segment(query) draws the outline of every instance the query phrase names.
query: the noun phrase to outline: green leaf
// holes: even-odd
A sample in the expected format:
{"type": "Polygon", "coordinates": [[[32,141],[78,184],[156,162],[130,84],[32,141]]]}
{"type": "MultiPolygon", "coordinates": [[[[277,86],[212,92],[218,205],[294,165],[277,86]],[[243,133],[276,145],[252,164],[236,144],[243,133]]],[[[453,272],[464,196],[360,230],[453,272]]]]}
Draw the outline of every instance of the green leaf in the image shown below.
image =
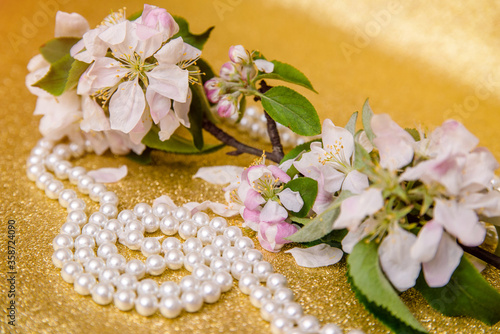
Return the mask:
{"type": "Polygon", "coordinates": [[[141,155],[139,155],[133,152],[130,152],[126,157],[132,161],[144,165],[148,165],[152,162],[151,155],[152,150],[148,147],[146,147],[146,148],[141,155]]]}
{"type": "Polygon", "coordinates": [[[292,164],[288,170],[286,172],[288,176],[293,179],[295,176],[299,174],[299,172],[296,167],[292,164]]]}
{"type": "Polygon", "coordinates": [[[81,38],[67,37],[61,37],[52,39],[40,47],[40,52],[45,59],[50,63],[53,64],[57,62],[62,58],[69,54],[71,49],[81,38]]]}
{"type": "Polygon", "coordinates": [[[461,262],[453,274],[448,284],[441,288],[430,288],[427,284],[422,274],[417,281],[416,287],[432,307],[447,316],[469,316],[480,320],[489,325],[493,325],[500,321],[500,293],[488,283],[469,261],[463,256],[461,262]]]}
{"type": "Polygon", "coordinates": [[[184,42],[202,51],[204,45],[208,39],[212,30],[215,28],[211,27],[204,32],[200,34],[192,34],[189,29],[189,24],[186,19],[179,16],[173,16],[174,20],[176,21],[179,26],[179,31],[176,35],[172,37],[174,39],[182,36],[184,42]]]}
{"type": "Polygon", "coordinates": [[[373,163],[372,164],[371,158],[369,154],[363,146],[357,142],[355,142],[355,151],[354,168],[362,172],[366,172],[372,168],[369,167],[372,167],[373,163]]]}
{"type": "Polygon", "coordinates": [[[375,137],[375,135],[371,127],[371,118],[372,118],[374,114],[369,104],[369,100],[367,98],[363,106],[362,113],[362,121],[364,129],[369,140],[372,142],[375,137]]]}
{"type": "Polygon", "coordinates": [[[55,96],[59,96],[63,94],[66,88],[68,81],[69,73],[72,67],[74,60],[69,54],[67,54],[56,62],[52,64],[49,71],[45,76],[32,85],[43,89],[51,94],[55,96]]]}
{"type": "MultiPolygon", "coordinates": [[[[312,91],[318,93],[313,87],[311,83],[307,77],[300,71],[294,67],[288,64],[275,60],[273,60],[274,68],[272,73],[261,73],[253,80],[257,81],[261,79],[274,79],[281,80],[287,82],[296,84],[304,87],[312,91]]],[[[264,57],[260,59],[265,59],[264,57]]]]}
{"type": "Polygon", "coordinates": [[[171,136],[169,140],[161,141],[158,136],[158,129],[154,126],[143,139],[142,143],[148,147],[159,150],[169,152],[183,154],[202,154],[214,152],[225,146],[224,144],[212,145],[205,145],[200,151],[195,147],[192,142],[175,134],[171,136]]]}
{"type": "Polygon", "coordinates": [[[345,127],[346,131],[347,129],[354,137],[356,127],[356,123],[358,115],[358,112],[354,112],[351,116],[348,122],[345,127]]]}
{"type": "Polygon", "coordinates": [[[70,90],[76,87],[82,74],[86,71],[90,64],[76,60],[72,63],[72,64],[69,72],[65,88],[65,91],[70,90]]]}
{"type": "Polygon", "coordinates": [[[317,139],[302,144],[297,146],[287,153],[283,158],[280,163],[281,164],[286,161],[292,159],[294,159],[299,156],[302,152],[311,150],[310,149],[310,145],[314,142],[321,142],[321,139],[317,139]]]}
{"type": "Polygon", "coordinates": [[[340,212],[340,206],[343,200],[353,195],[348,191],[342,191],[339,197],[337,197],[333,203],[324,211],[313,219],[306,225],[295,233],[285,239],[295,242],[307,242],[314,241],[323,237],[333,231],[333,223],[337,218],[340,212]]]}
{"type": "Polygon", "coordinates": [[[353,290],[360,301],[370,312],[388,327],[396,333],[428,333],[423,327],[413,316],[385,276],[379,264],[378,251],[378,244],[374,242],[368,242],[364,240],[357,243],[353,249],[347,260],[349,280],[353,290]]]}
{"type": "Polygon", "coordinates": [[[412,136],[415,141],[420,141],[420,133],[414,128],[405,128],[405,132],[406,131],[412,136]]]}
{"type": "Polygon", "coordinates": [[[197,65],[203,75],[201,75],[201,77],[203,84],[215,76],[215,74],[213,70],[209,64],[203,58],[199,58],[196,62],[196,67],[197,65]]]}
{"type": "Polygon", "coordinates": [[[197,149],[202,150],[204,145],[203,132],[202,126],[204,113],[210,113],[210,107],[207,99],[202,85],[191,85],[191,90],[193,95],[188,115],[190,123],[190,127],[189,130],[193,137],[193,143],[197,149]]]}
{"type": "Polygon", "coordinates": [[[299,192],[302,199],[304,203],[302,208],[299,212],[295,212],[295,216],[301,218],[306,217],[313,205],[315,201],[318,191],[318,183],[317,181],[307,177],[302,177],[290,181],[285,185],[284,189],[289,189],[293,191],[299,192]]]}
{"type": "Polygon", "coordinates": [[[272,88],[264,94],[259,94],[262,100],[262,105],[269,115],[277,122],[289,128],[294,132],[300,135],[309,136],[318,135],[321,131],[321,123],[314,107],[305,97],[291,89],[283,86],[278,86],[272,88]]]}

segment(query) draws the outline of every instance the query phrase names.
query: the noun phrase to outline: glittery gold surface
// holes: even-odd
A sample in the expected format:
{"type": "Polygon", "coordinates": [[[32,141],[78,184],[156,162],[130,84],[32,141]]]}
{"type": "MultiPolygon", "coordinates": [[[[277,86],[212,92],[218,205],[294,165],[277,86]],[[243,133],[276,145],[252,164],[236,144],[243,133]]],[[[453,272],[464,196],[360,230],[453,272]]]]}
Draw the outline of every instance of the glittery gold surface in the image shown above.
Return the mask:
{"type": "MultiPolygon", "coordinates": [[[[287,0],[280,1],[187,0],[183,1],[158,1],[154,3],[188,19],[196,33],[213,24],[216,28],[204,51],[205,58],[217,68],[226,60],[229,45],[243,44],[250,49],[259,48],[268,58],[282,60],[297,66],[311,79],[319,95],[297,88],[312,100],[322,119],[328,117],[343,126],[353,111],[359,110],[368,96],[375,113],[387,112],[402,126],[424,125],[432,128],[448,117],[459,118],[500,159],[500,143],[497,139],[500,99],[497,74],[500,70],[498,20],[500,9],[489,1],[391,2],[381,0],[349,2],[287,0]]],[[[246,297],[236,288],[225,294],[217,304],[204,306],[201,312],[170,320],[157,315],[147,318],[133,312],[122,312],[111,306],[102,307],[79,295],[59,277],[59,271],[51,264],[52,242],[66,216],[56,201],[50,200],[25,177],[24,161],[39,136],[37,129],[38,118],[32,116],[36,100],[24,87],[25,66],[40,44],[52,37],[55,9],[81,13],[95,26],[109,10],[127,6],[129,13],[142,9],[139,1],[3,0],[0,4],[0,94],[1,104],[0,153],[1,214],[0,249],[0,333],[256,333],[269,332],[269,327],[246,297]],[[7,325],[7,222],[15,219],[17,263],[16,288],[16,328],[7,325]]],[[[195,200],[223,200],[220,188],[190,178],[199,167],[222,164],[248,165],[254,158],[246,156],[233,158],[223,155],[225,151],[202,157],[155,154],[153,166],[140,166],[122,158],[88,156],[80,162],[87,168],[128,165],[130,174],[118,184],[108,186],[120,196],[122,208],[130,208],[139,201],[149,202],[166,193],[180,203],[195,200]]],[[[310,269],[297,267],[289,254],[265,254],[265,258],[290,279],[290,284],[307,313],[315,315],[323,322],[337,322],[346,329],[361,328],[369,333],[387,333],[387,329],[370,316],[356,300],[345,279],[345,261],[326,268],[310,269]]],[[[443,317],[429,307],[416,291],[403,293],[406,304],[429,331],[435,333],[498,333],[500,325],[489,327],[473,319],[443,317]]],[[[483,275],[500,290],[499,271],[487,267],[483,275]]],[[[161,279],[177,279],[186,272],[162,274],[161,279]]]]}

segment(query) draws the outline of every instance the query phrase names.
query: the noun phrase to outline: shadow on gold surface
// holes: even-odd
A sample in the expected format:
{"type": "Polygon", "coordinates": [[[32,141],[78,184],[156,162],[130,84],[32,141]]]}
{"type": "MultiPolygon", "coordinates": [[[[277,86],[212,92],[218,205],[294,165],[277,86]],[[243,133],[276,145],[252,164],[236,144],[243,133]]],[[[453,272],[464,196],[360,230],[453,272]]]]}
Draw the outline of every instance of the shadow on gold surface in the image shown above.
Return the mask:
{"type": "MultiPolygon", "coordinates": [[[[359,110],[368,96],[375,113],[389,113],[400,125],[433,127],[450,117],[460,119],[500,159],[500,142],[496,139],[500,100],[497,77],[500,59],[495,58],[499,35],[496,28],[500,11],[484,1],[454,3],[450,1],[437,5],[429,1],[407,4],[384,1],[361,1],[354,5],[328,1],[237,1],[233,0],[187,1],[157,1],[153,3],[189,20],[195,33],[213,25],[217,26],[204,51],[204,56],[217,69],[226,59],[229,46],[242,43],[249,49],[259,49],[269,58],[287,62],[301,69],[312,81],[319,95],[297,89],[311,99],[322,119],[331,118],[336,124],[344,125],[353,111],[359,110]]],[[[27,61],[37,53],[37,47],[53,36],[55,10],[81,13],[93,26],[111,10],[126,6],[130,13],[140,10],[143,4],[137,1],[78,2],[74,0],[36,0],[20,2],[9,0],[0,3],[0,34],[2,48],[0,55],[1,140],[0,181],[2,188],[0,211],[2,221],[0,262],[1,332],[36,333],[254,333],[269,332],[269,326],[245,297],[236,288],[225,294],[217,304],[205,306],[200,313],[184,314],[176,320],[167,320],[158,315],[147,318],[133,312],[122,312],[111,306],[102,307],[79,295],[59,277],[59,271],[51,264],[52,242],[66,216],[56,201],[51,201],[25,177],[24,162],[39,135],[37,129],[38,118],[32,116],[36,99],[23,87],[27,61]],[[7,326],[7,222],[14,219],[17,228],[16,327],[7,326]]],[[[224,155],[225,151],[201,157],[155,154],[153,166],[140,166],[124,158],[87,156],[80,163],[88,169],[128,164],[129,174],[121,183],[108,186],[122,198],[121,208],[130,208],[139,201],[149,202],[163,194],[168,194],[179,204],[195,200],[223,200],[221,188],[190,178],[200,166],[224,164],[248,165],[254,158],[247,156],[235,158],[224,155]]],[[[369,333],[387,333],[387,329],[370,316],[354,298],[345,277],[345,261],[329,267],[314,269],[296,267],[290,254],[264,254],[277,270],[289,278],[290,284],[307,313],[315,315],[323,322],[337,322],[347,329],[360,328],[369,333]]],[[[473,319],[443,317],[429,307],[417,292],[409,291],[402,296],[410,309],[429,331],[435,333],[497,333],[500,326],[488,327],[473,319]]],[[[500,286],[499,271],[488,267],[483,274],[499,290],[500,286]]],[[[185,273],[164,273],[160,279],[178,278],[185,273]]]]}

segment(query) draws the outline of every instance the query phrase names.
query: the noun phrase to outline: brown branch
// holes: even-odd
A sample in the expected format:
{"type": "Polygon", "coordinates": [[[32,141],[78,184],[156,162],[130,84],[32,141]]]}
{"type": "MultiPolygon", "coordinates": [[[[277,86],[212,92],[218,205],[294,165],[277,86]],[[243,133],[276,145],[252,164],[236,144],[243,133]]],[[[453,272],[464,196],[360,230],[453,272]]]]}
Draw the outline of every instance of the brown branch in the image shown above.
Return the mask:
{"type": "Polygon", "coordinates": [[[491,265],[497,268],[498,269],[500,269],[500,257],[497,256],[481,248],[477,247],[470,247],[459,244],[465,252],[466,252],[491,265]]]}
{"type": "MultiPolygon", "coordinates": [[[[284,156],[284,151],[281,142],[280,136],[278,131],[276,122],[270,117],[268,113],[264,109],[264,114],[266,118],[267,124],[267,130],[269,137],[271,143],[273,148],[273,153],[281,160],[284,156]]],[[[260,83],[261,87],[257,90],[261,93],[264,94],[273,87],[268,85],[263,79],[260,83]]]]}

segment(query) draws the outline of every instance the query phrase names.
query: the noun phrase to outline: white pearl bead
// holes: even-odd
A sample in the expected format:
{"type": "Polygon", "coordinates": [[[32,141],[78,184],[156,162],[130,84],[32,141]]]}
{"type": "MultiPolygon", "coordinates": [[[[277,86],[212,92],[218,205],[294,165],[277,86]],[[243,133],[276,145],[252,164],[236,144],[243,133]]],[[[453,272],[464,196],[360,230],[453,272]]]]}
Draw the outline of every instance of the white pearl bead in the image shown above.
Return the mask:
{"type": "Polygon", "coordinates": [[[85,175],[81,175],[78,179],[77,187],[80,192],[84,194],[88,194],[90,190],[90,188],[94,183],[95,182],[93,178],[90,176],[83,174],[85,175]]]}
{"type": "Polygon", "coordinates": [[[64,264],[65,263],[69,261],[73,260],[73,254],[69,248],[59,248],[53,253],[52,257],[52,261],[54,265],[58,268],[62,268],[64,264]]]}
{"type": "Polygon", "coordinates": [[[59,234],[54,238],[52,243],[54,251],[60,248],[64,248],[73,249],[74,245],[74,242],[72,237],[66,234],[59,234]]]}
{"type": "Polygon", "coordinates": [[[179,225],[179,229],[178,232],[180,237],[185,240],[191,237],[195,237],[197,233],[197,228],[195,224],[192,221],[186,220],[179,225]]]}
{"type": "Polygon", "coordinates": [[[166,235],[175,235],[177,232],[179,228],[179,222],[175,217],[168,215],[167,214],[160,222],[160,228],[162,232],[166,235]]]}
{"type": "Polygon", "coordinates": [[[224,230],[223,235],[226,236],[233,244],[238,238],[242,237],[242,232],[238,227],[234,226],[229,226],[224,230]]]}
{"type": "Polygon", "coordinates": [[[199,311],[203,305],[203,297],[198,292],[193,290],[191,290],[184,292],[181,296],[181,301],[183,306],[186,311],[191,313],[199,311]]]}
{"type": "Polygon", "coordinates": [[[155,280],[149,279],[145,279],[141,281],[140,281],[137,286],[137,294],[140,295],[157,295],[159,290],[159,287],[155,280]]]}
{"type": "Polygon", "coordinates": [[[144,316],[150,316],[154,314],[157,310],[158,308],[158,301],[156,296],[150,295],[141,295],[137,297],[135,301],[135,305],[136,311],[140,314],[144,316]]]}
{"type": "Polygon", "coordinates": [[[102,270],[99,275],[99,282],[104,283],[113,283],[116,279],[116,278],[120,276],[120,272],[116,269],[115,269],[106,268],[102,270]]]}
{"type": "Polygon", "coordinates": [[[142,261],[135,259],[131,259],[133,260],[128,261],[125,267],[125,272],[129,274],[133,275],[140,279],[144,276],[146,272],[146,268],[144,263],[142,261]]]}
{"type": "Polygon", "coordinates": [[[271,294],[270,290],[265,287],[257,285],[258,286],[254,286],[250,293],[250,300],[252,304],[253,305],[259,309],[262,305],[263,301],[270,299],[272,295],[271,294]]]}
{"type": "Polygon", "coordinates": [[[69,283],[73,283],[75,279],[79,274],[83,273],[83,268],[81,264],[75,261],[68,261],[63,264],[61,271],[61,275],[64,281],[65,281],[69,283]]]}
{"type": "Polygon", "coordinates": [[[107,305],[111,303],[113,301],[114,289],[113,285],[108,283],[104,283],[100,282],[93,286],[91,290],[92,298],[97,304],[102,305],[107,305]]]}
{"type": "Polygon", "coordinates": [[[42,164],[38,163],[40,164],[36,164],[30,165],[27,169],[27,174],[28,178],[32,181],[35,181],[39,175],[46,171],[45,167],[42,164]]]}
{"type": "Polygon", "coordinates": [[[231,268],[231,264],[227,259],[219,257],[217,257],[213,259],[210,264],[210,268],[214,271],[221,271],[230,272],[231,268]]]}
{"type": "Polygon", "coordinates": [[[71,184],[77,185],[78,183],[78,181],[81,176],[86,174],[86,169],[82,167],[78,166],[76,167],[74,167],[68,171],[68,177],[71,184]]]}
{"type": "Polygon", "coordinates": [[[95,257],[95,255],[94,250],[90,247],[81,247],[77,249],[76,248],[74,255],[74,260],[80,262],[78,263],[84,264],[91,259],[95,257]]]}
{"type": "Polygon", "coordinates": [[[108,219],[110,218],[114,218],[117,216],[118,212],[118,210],[116,206],[110,203],[106,203],[102,205],[101,204],[99,211],[105,215],[108,219]]]}
{"type": "Polygon", "coordinates": [[[118,214],[117,219],[124,224],[128,223],[130,221],[137,219],[137,218],[134,212],[130,210],[123,210],[118,214]]]}
{"type": "Polygon", "coordinates": [[[208,226],[203,226],[198,230],[197,234],[197,238],[205,245],[211,244],[213,240],[217,235],[217,232],[212,228],[208,226]]]}
{"type": "Polygon", "coordinates": [[[260,311],[261,317],[266,321],[270,322],[275,317],[281,314],[282,309],[282,305],[272,300],[267,300],[262,303],[262,305],[260,311]]]}
{"type": "Polygon", "coordinates": [[[231,268],[231,273],[235,279],[239,280],[242,275],[246,273],[251,273],[252,271],[252,265],[246,261],[242,259],[237,259],[232,263],[231,268]]]}
{"type": "MultiPolygon", "coordinates": [[[[80,210],[76,210],[68,213],[66,222],[71,222],[76,224],[80,226],[85,225],[83,224],[87,223],[87,216],[84,211],[80,210]]],[[[75,201],[73,200],[71,203],[72,203],[75,201]]]]}
{"type": "Polygon", "coordinates": [[[347,333],[350,334],[365,334],[365,332],[361,330],[355,329],[352,330],[347,333]]]}
{"type": "Polygon", "coordinates": [[[155,232],[159,229],[160,225],[160,221],[158,217],[151,213],[144,216],[143,215],[142,222],[143,224],[146,232],[151,233],[155,232]]]}
{"type": "Polygon", "coordinates": [[[218,235],[213,239],[212,244],[213,245],[222,251],[229,247],[231,247],[231,241],[226,237],[222,235],[218,235]]]}
{"type": "Polygon", "coordinates": [[[145,232],[145,228],[143,224],[138,220],[134,219],[125,224],[125,231],[138,231],[142,234],[145,232]]]}
{"type": "Polygon", "coordinates": [[[288,285],[287,280],[283,275],[278,273],[276,273],[269,275],[266,282],[266,286],[274,293],[274,291],[280,288],[289,286],[288,285]]]}
{"type": "Polygon", "coordinates": [[[206,281],[201,284],[200,288],[200,292],[203,298],[204,302],[209,303],[214,303],[218,301],[221,295],[221,290],[220,286],[216,283],[212,281],[206,281]]]}
{"type": "Polygon", "coordinates": [[[99,202],[101,205],[107,203],[115,205],[115,206],[118,205],[119,201],[118,197],[115,192],[110,191],[106,191],[102,193],[101,193],[99,198],[99,202]]]}
{"type": "Polygon", "coordinates": [[[230,290],[232,288],[233,284],[233,280],[232,276],[228,272],[222,271],[217,271],[213,276],[213,281],[220,285],[221,289],[222,292],[226,292],[230,290]]]}
{"type": "Polygon", "coordinates": [[[204,263],[204,259],[200,252],[193,251],[185,255],[184,260],[184,266],[188,271],[192,272],[195,266],[204,263]]]}
{"type": "Polygon", "coordinates": [[[274,291],[273,298],[275,301],[284,304],[289,302],[293,302],[294,298],[294,295],[292,290],[288,288],[284,287],[282,287],[274,291]]]}
{"type": "Polygon", "coordinates": [[[113,254],[117,254],[118,252],[118,250],[115,244],[113,243],[108,242],[106,243],[102,243],[98,248],[97,252],[97,256],[102,257],[100,258],[106,259],[113,254]]]}
{"type": "Polygon", "coordinates": [[[138,282],[137,278],[133,275],[129,274],[122,274],[115,279],[114,284],[118,290],[135,290],[137,286],[138,282]]]}
{"type": "Polygon", "coordinates": [[[165,260],[168,268],[173,270],[177,270],[183,267],[184,265],[184,255],[181,250],[177,249],[169,249],[165,254],[165,260]]]}
{"type": "Polygon", "coordinates": [[[162,297],[174,296],[177,297],[180,295],[181,290],[180,288],[175,282],[171,281],[167,281],[167,282],[162,283],[159,289],[159,295],[162,297]]]}
{"type": "Polygon", "coordinates": [[[109,230],[105,229],[106,230],[99,230],[95,238],[98,246],[99,246],[105,243],[116,243],[117,239],[117,237],[115,233],[109,230]]]}
{"type": "Polygon", "coordinates": [[[128,311],[135,307],[135,303],[136,293],[132,290],[119,290],[114,294],[113,299],[114,304],[119,310],[124,311],[128,311]]]}
{"type": "Polygon", "coordinates": [[[261,252],[255,249],[250,249],[246,251],[245,252],[243,256],[244,259],[252,264],[254,264],[262,260],[263,258],[263,256],[261,252]]]}
{"type": "Polygon", "coordinates": [[[160,313],[165,317],[171,319],[175,318],[180,315],[181,312],[183,307],[181,302],[179,298],[176,296],[166,296],[161,299],[159,306],[160,313]]]}
{"type": "Polygon", "coordinates": [[[39,188],[41,190],[45,190],[46,187],[48,183],[52,181],[54,178],[52,174],[48,172],[44,172],[37,176],[35,183],[38,189],[39,188]]]}
{"type": "Polygon", "coordinates": [[[57,180],[51,180],[46,186],[45,190],[45,194],[51,199],[58,199],[59,195],[64,189],[64,185],[61,181],[57,180]]]}
{"type": "Polygon", "coordinates": [[[194,277],[202,281],[210,280],[211,279],[213,275],[213,271],[207,266],[203,264],[199,264],[193,268],[192,275],[194,277]]]}
{"type": "Polygon", "coordinates": [[[191,218],[197,227],[201,227],[209,224],[210,220],[209,215],[203,212],[197,212],[191,218]]]}
{"type": "Polygon", "coordinates": [[[156,276],[161,275],[165,270],[167,265],[165,260],[162,256],[155,254],[151,255],[147,258],[145,263],[147,272],[151,275],[156,276]]]}
{"type": "Polygon", "coordinates": [[[190,275],[183,277],[180,282],[179,286],[182,292],[184,292],[190,290],[196,290],[199,288],[200,284],[200,280],[190,275]]]}
{"type": "Polygon", "coordinates": [[[303,315],[303,309],[301,305],[297,303],[293,302],[288,302],[284,304],[283,305],[283,315],[287,317],[296,321],[298,321],[303,315]]]}
{"type": "Polygon", "coordinates": [[[77,237],[76,238],[74,242],[75,248],[76,249],[78,249],[83,247],[87,247],[94,248],[95,246],[95,242],[94,238],[91,237],[86,235],[81,235],[77,237]]]}
{"type": "Polygon", "coordinates": [[[59,161],[54,164],[54,173],[56,177],[63,180],[68,179],[68,173],[71,168],[72,168],[72,164],[68,161],[62,160],[63,161],[59,161]]]}
{"type": "Polygon", "coordinates": [[[61,159],[58,155],[54,154],[50,154],[45,157],[44,162],[45,167],[49,170],[52,171],[54,170],[54,166],[56,162],[60,161],[61,159]]]}
{"type": "Polygon", "coordinates": [[[190,212],[187,208],[183,207],[178,207],[171,211],[172,216],[173,216],[180,221],[183,221],[191,218],[191,214],[190,212]]]}
{"type": "Polygon", "coordinates": [[[161,250],[161,246],[160,243],[157,238],[149,237],[148,238],[144,238],[141,245],[141,251],[143,255],[147,257],[154,254],[159,254],[161,250]]]}
{"type": "Polygon", "coordinates": [[[86,223],[82,228],[81,232],[83,235],[87,235],[95,238],[97,234],[100,230],[100,226],[97,225],[93,223],[86,223]]]}
{"type": "Polygon", "coordinates": [[[210,221],[209,226],[212,227],[217,233],[218,234],[222,234],[226,227],[227,228],[228,227],[227,220],[222,217],[215,217],[210,221]]]}
{"type": "Polygon", "coordinates": [[[199,252],[202,250],[203,246],[201,241],[197,238],[191,237],[192,238],[188,238],[182,245],[182,249],[185,255],[193,251],[199,252]]]}
{"type": "Polygon", "coordinates": [[[150,213],[152,213],[152,209],[150,205],[146,203],[139,203],[135,205],[134,210],[133,210],[137,218],[141,219],[144,216],[150,213]]]}
{"type": "Polygon", "coordinates": [[[167,237],[162,243],[162,248],[165,253],[169,250],[174,249],[182,250],[182,245],[180,241],[177,238],[173,237],[167,237]]]}
{"type": "Polygon", "coordinates": [[[205,261],[205,264],[210,265],[213,259],[216,258],[220,257],[221,254],[219,249],[216,247],[212,245],[207,245],[201,249],[201,253],[205,261]]]}
{"type": "Polygon", "coordinates": [[[319,321],[315,316],[309,315],[304,315],[298,320],[297,321],[298,328],[307,333],[317,333],[320,329],[320,325],[319,321]]]}
{"type": "Polygon", "coordinates": [[[266,282],[268,278],[274,271],[273,267],[272,266],[269,262],[265,261],[260,261],[253,264],[253,273],[258,277],[261,282],[266,282]]]}
{"type": "Polygon", "coordinates": [[[54,146],[54,141],[51,140],[47,138],[41,138],[37,143],[37,147],[46,148],[44,149],[51,150],[54,146]]]}
{"type": "Polygon", "coordinates": [[[111,219],[104,223],[104,229],[114,232],[116,234],[118,234],[122,232],[124,227],[122,223],[117,219],[111,219]]]}
{"type": "Polygon", "coordinates": [[[69,146],[66,144],[57,144],[53,149],[53,154],[57,155],[58,156],[62,159],[66,160],[70,158],[71,156],[71,151],[69,150],[69,146]]]}
{"type": "Polygon", "coordinates": [[[235,247],[239,248],[242,252],[246,252],[247,250],[255,248],[254,243],[249,237],[239,237],[235,242],[235,247]]]}
{"type": "Polygon", "coordinates": [[[294,326],[294,321],[283,316],[277,316],[271,320],[271,332],[274,334],[281,334],[288,333],[288,331],[292,330],[294,326]]]}
{"type": "Polygon", "coordinates": [[[231,262],[233,262],[241,258],[242,258],[242,252],[238,248],[231,246],[224,249],[222,257],[230,261],[231,262]]]}
{"type": "Polygon", "coordinates": [[[124,239],[124,245],[128,247],[133,250],[138,250],[141,248],[144,237],[142,233],[143,232],[133,230],[132,231],[124,232],[126,233],[124,239]]]}
{"type": "Polygon", "coordinates": [[[239,288],[241,292],[248,295],[251,291],[254,286],[259,285],[259,279],[254,274],[248,273],[242,274],[239,280],[239,288]]]}
{"type": "Polygon", "coordinates": [[[98,277],[101,271],[104,270],[105,266],[106,266],[104,261],[103,259],[98,257],[95,257],[90,259],[84,264],[85,270],[85,271],[91,274],[95,277],[98,277]]]}
{"type": "Polygon", "coordinates": [[[89,295],[92,288],[96,283],[96,279],[92,274],[88,273],[82,273],[75,278],[74,284],[74,288],[76,292],[82,295],[89,295]]]}
{"type": "Polygon", "coordinates": [[[160,203],[162,202],[154,204],[152,210],[154,215],[161,219],[162,218],[170,214],[171,210],[171,208],[165,203],[160,203]]]}
{"type": "Polygon", "coordinates": [[[27,164],[26,162],[27,167],[28,167],[35,164],[42,164],[43,166],[43,160],[44,160],[42,156],[36,155],[30,155],[27,160],[27,164]]]}
{"type": "Polygon", "coordinates": [[[116,269],[122,272],[126,269],[125,268],[127,262],[123,255],[119,254],[110,254],[106,260],[106,264],[107,268],[114,269],[116,269]]]}
{"type": "Polygon", "coordinates": [[[75,191],[70,189],[65,189],[59,194],[59,198],[58,198],[60,205],[64,207],[65,208],[67,208],[70,200],[77,198],[77,195],[75,191]]]}
{"type": "Polygon", "coordinates": [[[106,186],[100,183],[94,183],[89,189],[89,195],[90,199],[96,202],[100,201],[100,196],[107,191],[107,190],[106,186]]]}
{"type": "Polygon", "coordinates": [[[79,198],[75,198],[70,200],[67,207],[67,211],[68,213],[74,211],[84,211],[86,207],[86,203],[81,199],[79,198]]]}
{"type": "Polygon", "coordinates": [[[69,149],[73,158],[78,158],[82,157],[85,153],[85,149],[84,145],[72,142],[72,143],[69,144],[69,149]]]}

